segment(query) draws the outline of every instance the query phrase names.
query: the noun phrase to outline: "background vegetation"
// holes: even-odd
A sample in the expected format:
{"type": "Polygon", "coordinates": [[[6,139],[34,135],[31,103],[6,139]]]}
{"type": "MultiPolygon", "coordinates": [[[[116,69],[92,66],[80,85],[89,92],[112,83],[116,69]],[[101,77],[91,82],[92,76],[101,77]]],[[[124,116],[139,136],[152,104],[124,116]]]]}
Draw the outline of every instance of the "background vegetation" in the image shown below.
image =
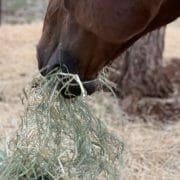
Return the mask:
{"type": "Polygon", "coordinates": [[[47,3],[48,5],[48,0],[2,0],[2,21],[6,23],[20,23],[37,21],[42,19],[44,15],[46,9],[47,3]]]}

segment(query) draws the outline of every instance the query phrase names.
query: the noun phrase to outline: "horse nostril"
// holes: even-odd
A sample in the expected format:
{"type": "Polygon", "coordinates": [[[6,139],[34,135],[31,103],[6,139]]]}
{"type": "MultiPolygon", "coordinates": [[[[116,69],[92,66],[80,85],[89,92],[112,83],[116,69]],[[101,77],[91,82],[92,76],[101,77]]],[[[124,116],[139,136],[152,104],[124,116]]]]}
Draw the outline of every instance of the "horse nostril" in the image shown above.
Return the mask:
{"type": "Polygon", "coordinates": [[[60,55],[61,59],[60,60],[62,71],[67,72],[74,74],[78,74],[79,70],[78,64],[78,60],[67,51],[63,49],[60,49],[60,55]]]}

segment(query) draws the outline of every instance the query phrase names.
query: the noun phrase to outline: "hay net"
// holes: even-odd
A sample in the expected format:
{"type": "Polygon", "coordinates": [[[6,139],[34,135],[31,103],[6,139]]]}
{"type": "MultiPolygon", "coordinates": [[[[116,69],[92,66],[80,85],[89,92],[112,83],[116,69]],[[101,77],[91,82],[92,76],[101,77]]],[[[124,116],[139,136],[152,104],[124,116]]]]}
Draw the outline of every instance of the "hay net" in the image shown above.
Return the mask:
{"type": "MultiPolygon", "coordinates": [[[[64,99],[61,95],[61,91],[58,87],[59,82],[63,79],[64,75],[60,70],[55,73],[51,73],[46,77],[39,77],[34,79],[32,83],[25,88],[22,99],[25,107],[25,112],[21,119],[22,121],[16,136],[9,144],[7,151],[6,149],[7,157],[0,165],[0,179],[3,180],[39,180],[43,179],[56,180],[64,179],[77,180],[94,180],[99,178],[106,179],[119,179],[119,174],[121,162],[121,157],[123,149],[123,143],[113,135],[109,133],[105,125],[93,113],[88,106],[84,97],[83,96],[85,91],[83,89],[81,97],[70,99],[64,99]]],[[[76,75],[69,74],[65,76],[68,80],[65,85],[68,87],[68,85],[72,80],[76,80],[79,84],[80,82],[76,75]]],[[[83,88],[82,83],[79,87],[83,88]]]]}

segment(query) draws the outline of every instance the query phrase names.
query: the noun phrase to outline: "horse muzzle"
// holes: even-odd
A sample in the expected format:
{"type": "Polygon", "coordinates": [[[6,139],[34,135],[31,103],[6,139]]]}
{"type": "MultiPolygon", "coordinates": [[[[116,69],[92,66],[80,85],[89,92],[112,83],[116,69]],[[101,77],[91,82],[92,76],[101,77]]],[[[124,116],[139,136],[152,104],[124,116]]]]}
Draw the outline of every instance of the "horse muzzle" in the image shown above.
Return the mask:
{"type": "Polygon", "coordinates": [[[62,82],[60,82],[58,89],[60,90],[62,95],[64,96],[62,97],[69,98],[73,98],[79,96],[90,95],[96,91],[99,83],[98,79],[96,79],[94,80],[81,82],[80,78],[79,80],[75,79],[77,80],[74,80],[70,83],[64,86],[64,83],[62,82]]]}
{"type": "MultiPolygon", "coordinates": [[[[79,72],[78,61],[68,53],[69,52],[64,50],[58,46],[50,58],[45,66],[44,65],[40,67],[40,72],[43,76],[47,76],[51,74],[52,73],[56,73],[59,69],[60,73],[57,73],[59,77],[58,80],[59,78],[58,90],[60,90],[62,95],[66,98],[71,98],[85,94],[84,91],[89,95],[96,91],[99,83],[98,79],[86,80],[85,78],[81,79],[82,78],[78,76],[79,72]],[[72,75],[73,76],[77,78],[75,78],[69,82],[72,75]]],[[[43,62],[43,59],[39,59],[37,60],[43,62]]]]}

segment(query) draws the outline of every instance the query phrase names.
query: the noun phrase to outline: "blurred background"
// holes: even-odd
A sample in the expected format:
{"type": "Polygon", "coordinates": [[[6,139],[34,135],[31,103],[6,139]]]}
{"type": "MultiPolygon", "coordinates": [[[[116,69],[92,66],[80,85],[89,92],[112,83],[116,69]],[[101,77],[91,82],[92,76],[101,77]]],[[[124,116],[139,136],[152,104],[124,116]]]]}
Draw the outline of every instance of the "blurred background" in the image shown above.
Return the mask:
{"type": "MultiPolygon", "coordinates": [[[[108,71],[110,75],[107,75],[113,86],[115,87],[117,98],[114,98],[109,92],[98,92],[88,98],[89,103],[96,114],[108,125],[109,129],[124,139],[126,145],[125,162],[125,166],[122,170],[123,180],[180,180],[180,79],[180,20],[177,20],[166,27],[149,34],[141,39],[132,47],[120,57],[118,58],[108,71]],[[123,71],[123,67],[127,67],[127,61],[129,65],[129,71],[123,71]],[[141,74],[139,69],[143,69],[147,74],[141,74]],[[149,84],[147,82],[154,82],[149,84]]],[[[0,9],[1,15],[0,38],[0,148],[3,147],[4,141],[12,137],[20,121],[20,117],[23,113],[23,107],[21,101],[21,93],[26,84],[30,82],[34,75],[38,73],[36,58],[36,46],[41,35],[43,20],[48,2],[48,0],[0,0],[1,4],[0,9]]]]}
{"type": "Polygon", "coordinates": [[[36,21],[41,21],[44,16],[44,15],[48,1],[49,0],[36,0],[38,1],[30,0],[1,0],[2,12],[1,19],[2,17],[2,23],[16,24],[19,23],[30,23],[36,21]]]}

